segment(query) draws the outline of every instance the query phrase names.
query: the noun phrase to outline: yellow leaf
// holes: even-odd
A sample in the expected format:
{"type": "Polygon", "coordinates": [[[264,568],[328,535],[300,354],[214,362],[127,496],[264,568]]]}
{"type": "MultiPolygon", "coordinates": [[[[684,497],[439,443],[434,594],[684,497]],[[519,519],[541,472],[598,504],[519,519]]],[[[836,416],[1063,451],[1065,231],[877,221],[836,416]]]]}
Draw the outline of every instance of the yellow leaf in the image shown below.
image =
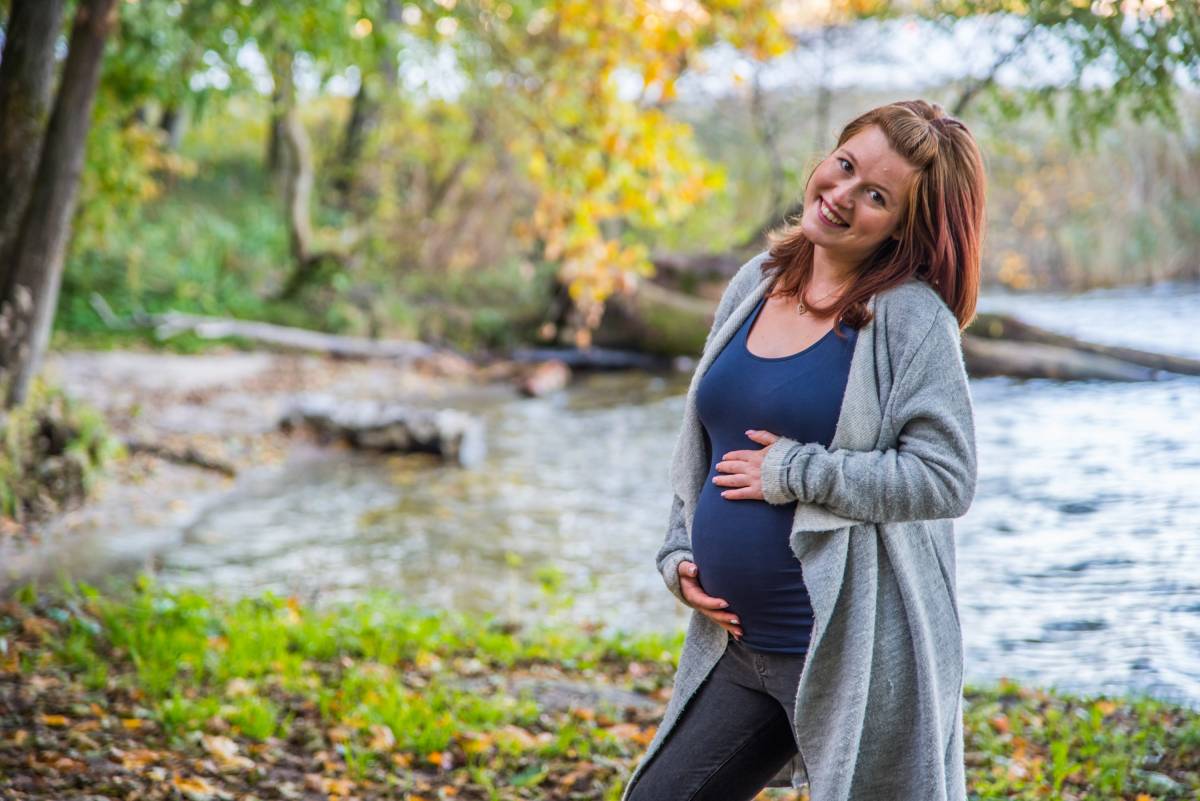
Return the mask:
{"type": "Polygon", "coordinates": [[[607,730],[610,734],[618,738],[630,740],[639,744],[646,745],[653,739],[657,727],[653,726],[643,728],[635,724],[629,723],[623,723],[609,727],[607,730]]]}
{"type": "Polygon", "coordinates": [[[44,725],[54,727],[63,727],[68,725],[69,719],[62,715],[53,715],[43,714],[40,719],[44,725]]]}
{"type": "Polygon", "coordinates": [[[124,728],[131,731],[142,729],[144,723],[143,719],[133,718],[126,718],[121,720],[121,723],[124,728]]]}
{"type": "Polygon", "coordinates": [[[172,785],[181,792],[191,797],[207,798],[215,793],[215,789],[207,780],[202,777],[197,776],[181,778],[177,775],[172,778],[172,785]]]}
{"type": "Polygon", "coordinates": [[[156,751],[148,749],[134,749],[124,753],[121,758],[121,763],[124,768],[128,770],[139,770],[149,764],[156,762],[161,758],[161,754],[156,751]]]}

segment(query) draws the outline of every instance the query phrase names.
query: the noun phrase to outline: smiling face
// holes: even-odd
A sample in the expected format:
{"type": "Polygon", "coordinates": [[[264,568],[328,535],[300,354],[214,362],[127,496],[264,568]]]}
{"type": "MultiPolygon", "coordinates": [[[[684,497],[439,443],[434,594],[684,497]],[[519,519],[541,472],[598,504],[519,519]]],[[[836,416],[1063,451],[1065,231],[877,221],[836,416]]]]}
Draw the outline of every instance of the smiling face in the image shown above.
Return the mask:
{"type": "Polygon", "coordinates": [[[801,229],[818,250],[824,249],[827,256],[840,263],[848,265],[859,265],[889,237],[898,238],[898,228],[903,219],[908,190],[918,171],[891,147],[881,127],[869,125],[839,146],[818,165],[806,186],[801,229]]]}

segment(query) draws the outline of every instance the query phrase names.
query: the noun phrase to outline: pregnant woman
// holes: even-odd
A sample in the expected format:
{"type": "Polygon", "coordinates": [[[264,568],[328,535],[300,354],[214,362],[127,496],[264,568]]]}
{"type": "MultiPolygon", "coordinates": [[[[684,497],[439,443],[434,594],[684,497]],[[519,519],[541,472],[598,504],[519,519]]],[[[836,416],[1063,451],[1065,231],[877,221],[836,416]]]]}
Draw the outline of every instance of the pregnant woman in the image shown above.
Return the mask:
{"type": "Polygon", "coordinates": [[[972,409],[959,334],[975,314],[984,219],[985,176],[981,154],[966,126],[919,99],[869,110],[848,124],[805,184],[802,216],[771,238],[771,248],[743,265],[725,291],[691,383],[671,468],[674,495],[668,530],[655,561],[669,589],[693,611],[665,717],[625,788],[622,801],[735,801],[754,798],[764,786],[809,786],[811,801],[963,801],[966,796],[962,735],[963,641],[956,600],[953,519],[965,513],[974,495],[976,468],[972,409]]]}

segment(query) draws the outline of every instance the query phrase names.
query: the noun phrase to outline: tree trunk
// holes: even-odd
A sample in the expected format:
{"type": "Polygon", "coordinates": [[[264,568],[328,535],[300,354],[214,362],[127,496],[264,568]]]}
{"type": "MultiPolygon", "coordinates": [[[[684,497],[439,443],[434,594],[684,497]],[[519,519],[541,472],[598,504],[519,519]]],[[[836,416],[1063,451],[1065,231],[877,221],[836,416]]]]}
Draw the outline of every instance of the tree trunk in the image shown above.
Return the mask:
{"type": "Polygon", "coordinates": [[[105,42],[117,19],[116,0],[81,0],[77,9],[60,86],[46,134],[29,203],[22,220],[13,255],[11,280],[2,297],[11,317],[3,321],[9,326],[0,348],[0,384],[6,383],[5,404],[7,409],[24,402],[32,377],[38,370],[51,331],[72,217],[77,202],[79,179],[84,165],[85,145],[101,69],[105,42]]]}
{"type": "Polygon", "coordinates": [[[186,127],[186,116],[180,104],[173,104],[164,109],[159,122],[159,127],[167,135],[167,150],[178,153],[186,127]]]}
{"type": "Polygon", "coordinates": [[[278,182],[288,170],[286,146],[284,142],[284,118],[288,109],[295,105],[295,92],[293,72],[293,54],[289,49],[281,47],[271,60],[273,84],[271,114],[268,129],[268,137],[266,157],[267,173],[278,182]]]}
{"type": "Polygon", "coordinates": [[[354,97],[350,116],[345,129],[337,160],[337,173],[333,182],[338,204],[345,209],[349,209],[356,185],[359,161],[369,134],[377,127],[381,111],[381,102],[372,92],[368,76],[364,74],[359,88],[354,97]]]}
{"type": "Polygon", "coordinates": [[[310,141],[294,104],[284,112],[282,119],[282,145],[284,154],[285,172],[282,176],[285,206],[293,268],[280,295],[283,299],[294,297],[315,279],[323,255],[315,251],[310,209],[314,176],[310,141]]]}
{"type": "MultiPolygon", "coordinates": [[[[337,160],[337,173],[334,177],[333,184],[339,206],[349,210],[357,182],[359,162],[368,137],[379,124],[384,96],[396,92],[398,66],[393,43],[382,22],[372,35],[383,38],[382,52],[377,63],[362,68],[359,88],[355,95],[350,115],[344,133],[337,160]],[[369,67],[376,67],[376,72],[372,75],[369,67]]],[[[388,24],[401,23],[401,4],[396,0],[386,0],[383,13],[388,24]]]]}
{"type": "Polygon", "coordinates": [[[14,245],[36,171],[51,101],[51,90],[55,67],[54,44],[62,19],[64,0],[15,0],[5,30],[3,58],[0,62],[0,198],[5,199],[0,205],[0,292],[11,282],[11,249],[14,245]]]}

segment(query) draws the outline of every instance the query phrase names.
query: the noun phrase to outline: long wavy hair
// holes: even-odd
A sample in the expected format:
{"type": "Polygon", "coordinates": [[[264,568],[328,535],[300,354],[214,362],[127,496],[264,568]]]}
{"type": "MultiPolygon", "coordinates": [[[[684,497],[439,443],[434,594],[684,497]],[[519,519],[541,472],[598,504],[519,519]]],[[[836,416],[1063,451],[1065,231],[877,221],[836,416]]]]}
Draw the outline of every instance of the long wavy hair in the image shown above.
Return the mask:
{"type": "MultiPolygon", "coordinates": [[[[960,331],[974,319],[980,280],[980,256],[985,227],[986,179],[982,155],[971,133],[961,121],[946,114],[940,104],[917,100],[901,101],[871,109],[848,123],[839,134],[838,147],[869,125],[878,125],[893,149],[919,171],[912,184],[898,229],[899,241],[889,237],[858,266],[845,291],[827,306],[809,305],[811,312],[821,319],[833,315],[857,330],[872,319],[867,303],[871,296],[916,276],[937,291],[958,320],[960,331]]],[[[768,232],[769,256],[763,263],[763,274],[775,277],[770,294],[799,298],[812,278],[814,246],[800,229],[801,212],[786,219],[782,228],[768,232]]]]}

